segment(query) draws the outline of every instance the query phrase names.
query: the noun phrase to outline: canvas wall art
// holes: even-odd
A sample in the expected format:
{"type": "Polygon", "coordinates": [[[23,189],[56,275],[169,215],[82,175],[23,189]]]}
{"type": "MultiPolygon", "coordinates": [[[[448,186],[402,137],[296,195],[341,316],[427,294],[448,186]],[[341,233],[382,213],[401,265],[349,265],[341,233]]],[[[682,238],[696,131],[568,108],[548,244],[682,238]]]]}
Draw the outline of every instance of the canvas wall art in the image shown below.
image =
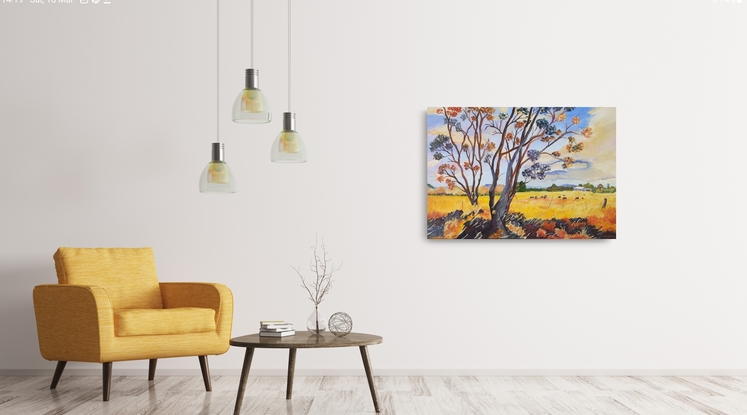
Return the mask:
{"type": "Polygon", "coordinates": [[[616,109],[612,107],[432,107],[427,109],[427,238],[432,239],[616,239],[616,109]]]}

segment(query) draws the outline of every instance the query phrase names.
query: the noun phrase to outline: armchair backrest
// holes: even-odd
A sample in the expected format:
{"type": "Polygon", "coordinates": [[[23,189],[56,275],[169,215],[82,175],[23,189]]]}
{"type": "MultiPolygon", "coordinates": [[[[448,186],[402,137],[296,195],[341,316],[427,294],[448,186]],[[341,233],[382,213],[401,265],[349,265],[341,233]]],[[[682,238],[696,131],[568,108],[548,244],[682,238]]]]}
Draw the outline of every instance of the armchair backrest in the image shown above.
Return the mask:
{"type": "Polygon", "coordinates": [[[156,272],[154,256],[152,248],[78,248],[60,247],[54,254],[55,266],[59,284],[93,285],[104,288],[110,297],[114,311],[125,309],[154,309],[163,308],[161,293],[156,272]]]}

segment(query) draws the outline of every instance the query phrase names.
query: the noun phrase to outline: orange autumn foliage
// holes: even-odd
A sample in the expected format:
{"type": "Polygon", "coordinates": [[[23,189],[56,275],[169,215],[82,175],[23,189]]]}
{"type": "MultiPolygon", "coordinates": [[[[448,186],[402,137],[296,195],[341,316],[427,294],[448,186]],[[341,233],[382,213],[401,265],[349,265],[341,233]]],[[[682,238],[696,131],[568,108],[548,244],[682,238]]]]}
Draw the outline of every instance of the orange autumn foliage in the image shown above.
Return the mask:
{"type": "Polygon", "coordinates": [[[616,231],[616,208],[612,207],[602,210],[602,216],[592,216],[588,217],[589,224],[594,226],[599,229],[603,231],[616,231]]]}
{"type": "Polygon", "coordinates": [[[551,220],[544,222],[542,227],[545,231],[550,232],[554,232],[556,226],[556,222],[551,220]]]}
{"type": "Polygon", "coordinates": [[[460,233],[463,227],[465,220],[452,220],[445,223],[444,228],[444,238],[449,239],[456,239],[460,233]]]}

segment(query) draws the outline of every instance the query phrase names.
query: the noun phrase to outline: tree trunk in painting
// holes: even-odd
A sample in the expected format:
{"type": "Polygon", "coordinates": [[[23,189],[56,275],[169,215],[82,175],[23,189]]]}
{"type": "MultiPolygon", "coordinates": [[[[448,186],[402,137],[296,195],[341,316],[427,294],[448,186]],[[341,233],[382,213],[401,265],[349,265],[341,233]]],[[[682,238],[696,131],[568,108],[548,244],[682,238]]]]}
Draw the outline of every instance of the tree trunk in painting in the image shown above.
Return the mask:
{"type": "Polygon", "coordinates": [[[491,219],[489,236],[499,232],[500,232],[500,237],[504,238],[507,237],[508,231],[505,225],[504,220],[511,203],[510,199],[504,190],[504,194],[500,195],[498,202],[491,210],[491,219]]]}
{"type": "MultiPolygon", "coordinates": [[[[492,235],[497,232],[500,232],[500,238],[508,238],[508,230],[505,225],[505,218],[509,211],[510,206],[516,193],[519,173],[519,169],[524,153],[516,150],[509,160],[505,170],[506,174],[504,188],[499,197],[497,203],[493,204],[495,190],[492,186],[490,198],[491,206],[490,212],[491,216],[490,228],[488,232],[488,236],[492,235]]],[[[524,144],[524,139],[519,146],[521,149],[521,144],[524,144]]]]}
{"type": "MultiPolygon", "coordinates": [[[[505,218],[509,211],[510,206],[516,193],[516,184],[517,176],[514,174],[507,174],[505,185],[503,190],[499,196],[497,203],[494,203],[494,191],[492,191],[490,196],[491,216],[490,228],[488,232],[488,236],[500,231],[500,237],[504,238],[508,237],[508,230],[505,225],[505,218]]],[[[512,165],[510,162],[507,169],[506,172],[513,172],[512,165]]]]}

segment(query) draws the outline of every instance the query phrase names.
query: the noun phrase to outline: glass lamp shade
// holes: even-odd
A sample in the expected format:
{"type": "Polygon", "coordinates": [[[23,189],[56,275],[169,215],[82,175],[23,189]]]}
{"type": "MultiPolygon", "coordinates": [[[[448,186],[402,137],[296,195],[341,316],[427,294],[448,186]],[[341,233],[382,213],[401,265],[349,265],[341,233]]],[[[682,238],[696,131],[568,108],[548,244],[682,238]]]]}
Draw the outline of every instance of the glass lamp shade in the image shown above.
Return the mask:
{"type": "Polygon", "coordinates": [[[211,161],[204,169],[200,178],[200,193],[236,193],[236,183],[232,172],[228,164],[222,161],[211,161]]]}
{"type": "Polygon", "coordinates": [[[271,161],[276,162],[302,163],[307,161],[306,150],[300,135],[295,131],[282,131],[276,138],[273,144],[271,155],[271,161]]]}
{"type": "Polygon", "coordinates": [[[199,188],[201,193],[221,194],[232,193],[236,193],[236,182],[233,174],[229,166],[223,159],[223,145],[220,143],[213,143],[213,155],[212,159],[204,169],[200,178],[199,188]]]}
{"type": "Polygon", "coordinates": [[[268,101],[258,86],[259,75],[259,71],[255,69],[247,69],[245,73],[245,87],[238,96],[235,101],[233,106],[232,117],[233,121],[239,123],[267,123],[271,121],[271,109],[268,101]]]}
{"type": "Polygon", "coordinates": [[[271,111],[269,103],[260,89],[256,88],[244,88],[235,100],[233,107],[233,121],[239,123],[267,123],[271,121],[271,111]]]}
{"type": "Polygon", "coordinates": [[[283,113],[284,119],[283,121],[284,125],[283,129],[274,140],[271,150],[271,161],[281,163],[302,163],[307,161],[306,147],[300,135],[295,130],[295,114],[289,113],[283,113]]]}

